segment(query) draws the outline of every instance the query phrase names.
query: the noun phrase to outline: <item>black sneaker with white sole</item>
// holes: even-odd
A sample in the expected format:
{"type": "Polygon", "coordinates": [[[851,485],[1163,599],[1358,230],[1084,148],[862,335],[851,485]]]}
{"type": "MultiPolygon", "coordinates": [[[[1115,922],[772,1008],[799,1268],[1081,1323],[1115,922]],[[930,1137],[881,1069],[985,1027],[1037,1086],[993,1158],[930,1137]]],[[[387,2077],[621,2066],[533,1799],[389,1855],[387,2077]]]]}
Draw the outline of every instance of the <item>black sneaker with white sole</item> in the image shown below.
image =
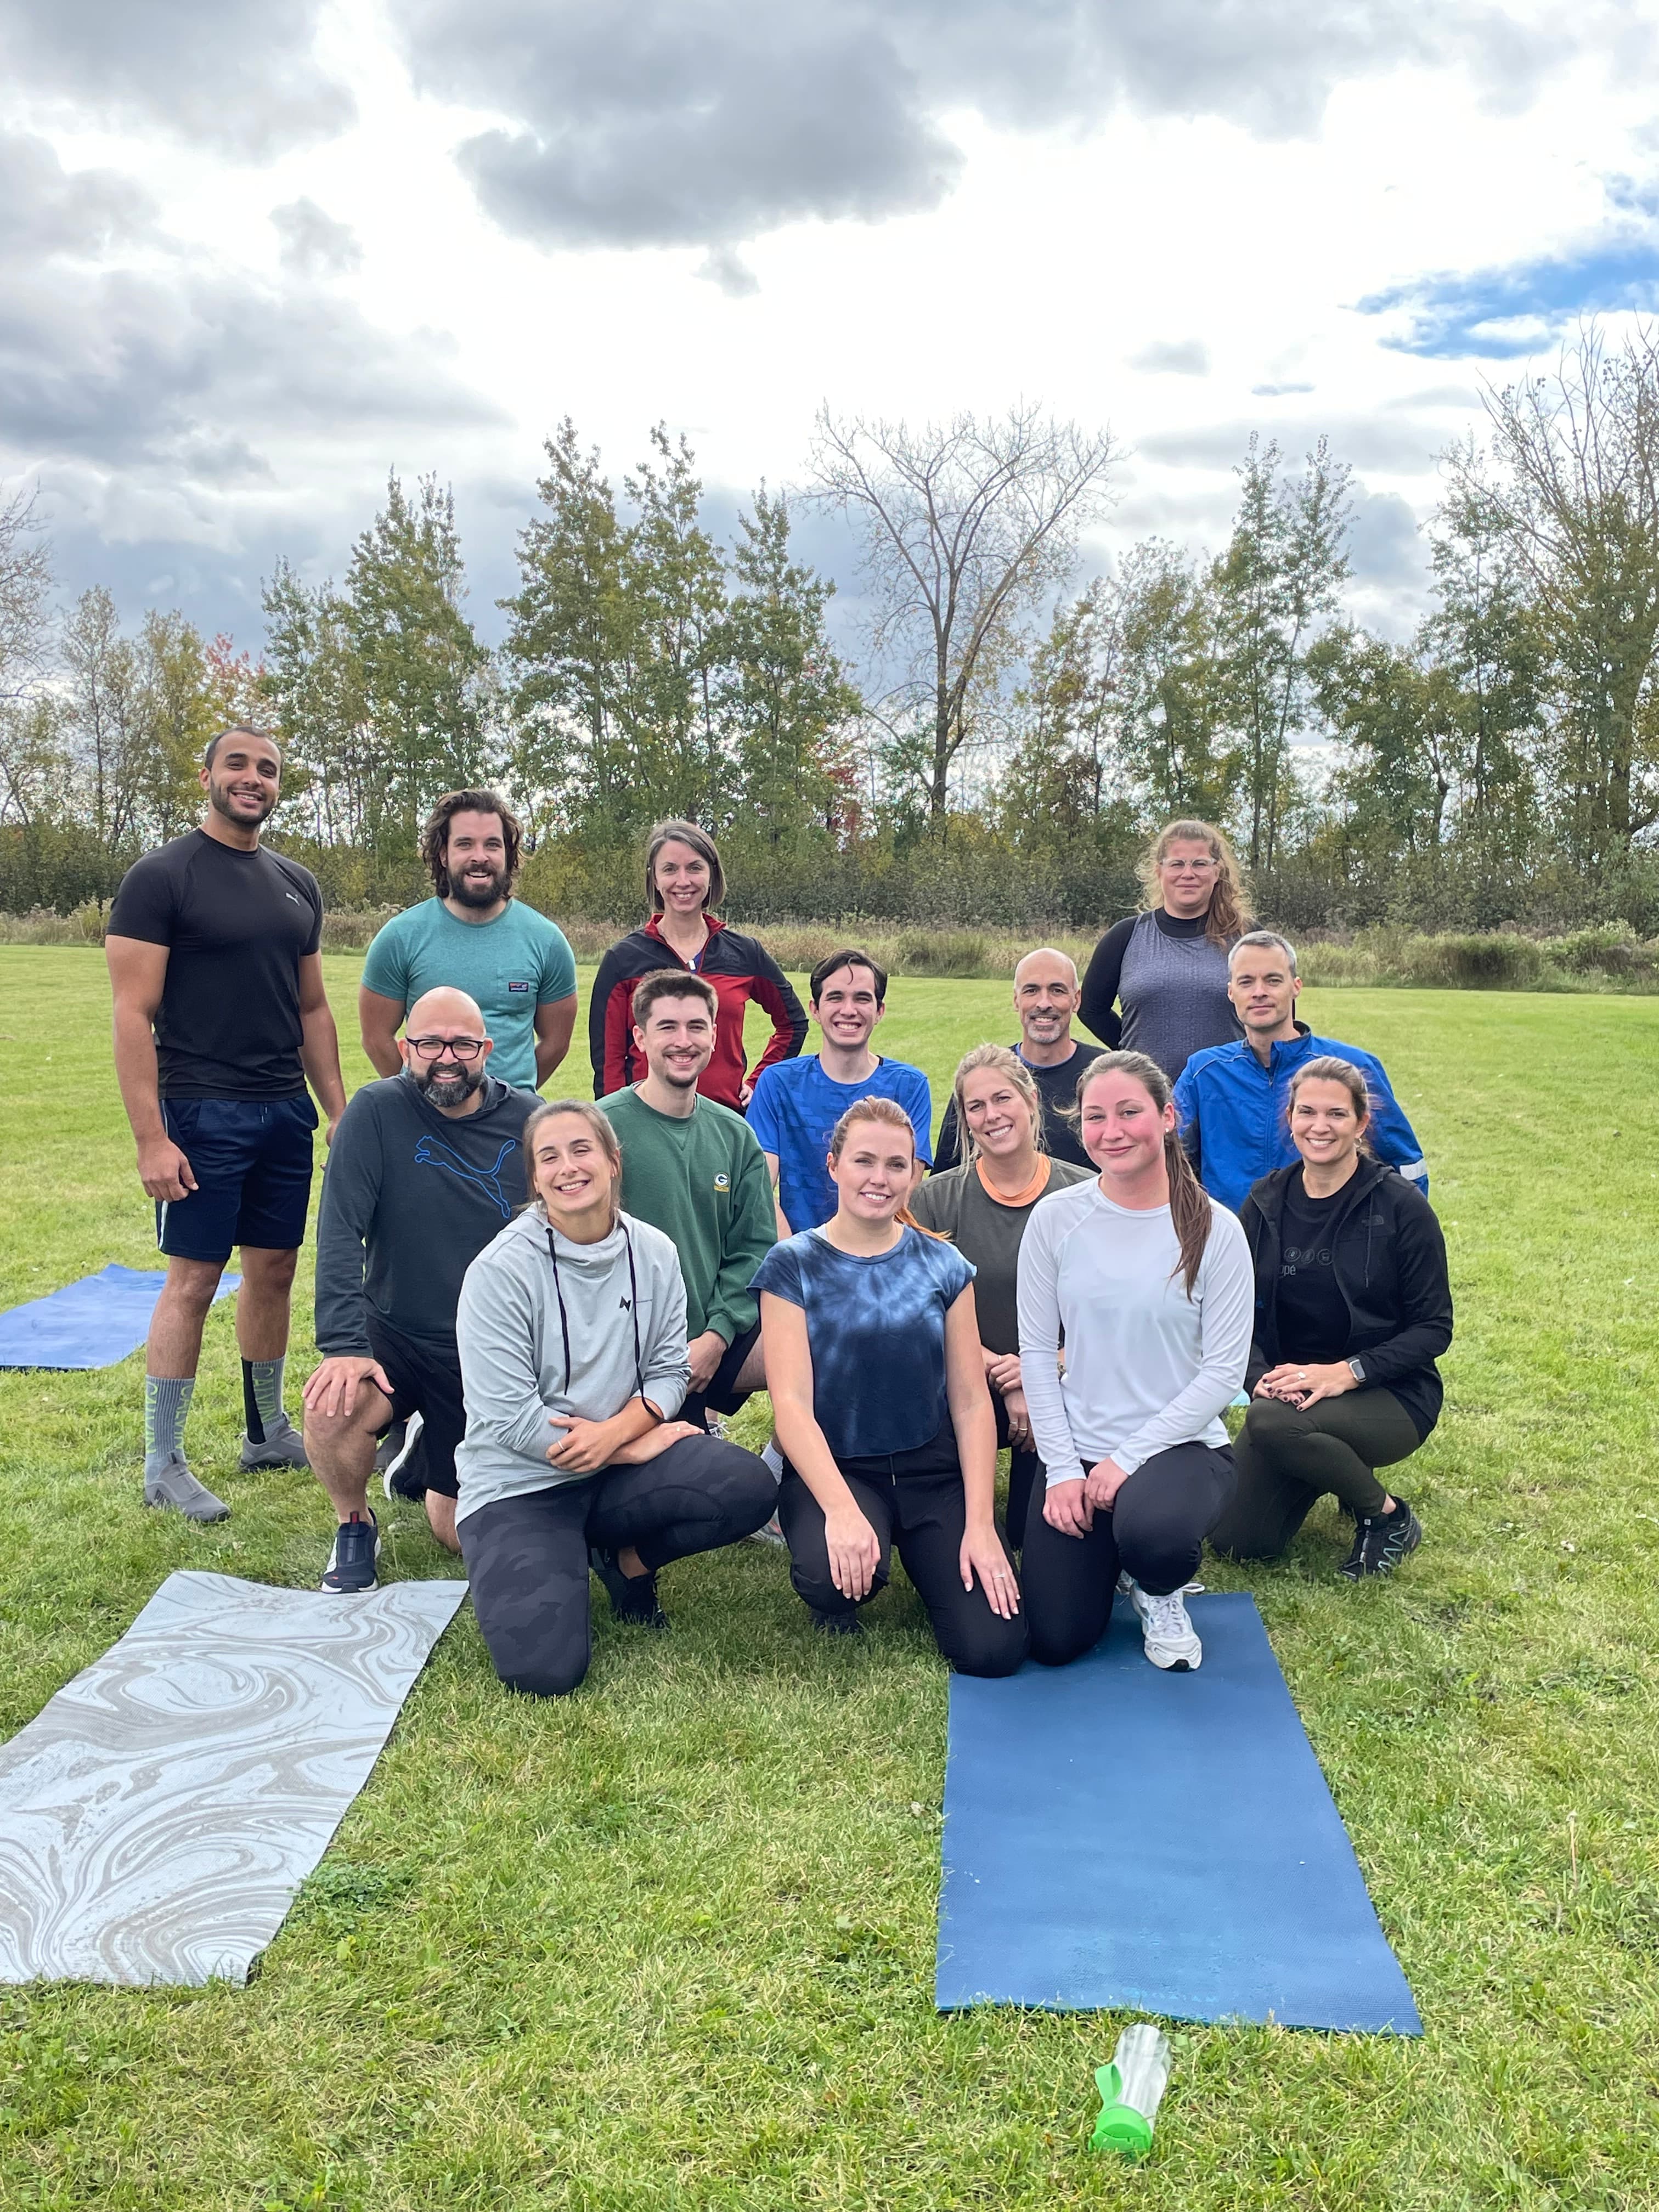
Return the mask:
{"type": "Polygon", "coordinates": [[[1341,1577],[1356,1582],[1367,1577],[1389,1573],[1422,1541],[1422,1527],[1407,1503],[1398,1498],[1391,1514],[1358,1517],[1353,1544],[1348,1557],[1338,1571],[1341,1577]]]}
{"type": "Polygon", "coordinates": [[[376,1564],[380,1543],[377,1521],[371,1510],[367,1522],[354,1513],[347,1522],[338,1525],[332,1550],[319,1586],[323,1591],[333,1594],[359,1594],[373,1590],[377,1585],[376,1564]]]}

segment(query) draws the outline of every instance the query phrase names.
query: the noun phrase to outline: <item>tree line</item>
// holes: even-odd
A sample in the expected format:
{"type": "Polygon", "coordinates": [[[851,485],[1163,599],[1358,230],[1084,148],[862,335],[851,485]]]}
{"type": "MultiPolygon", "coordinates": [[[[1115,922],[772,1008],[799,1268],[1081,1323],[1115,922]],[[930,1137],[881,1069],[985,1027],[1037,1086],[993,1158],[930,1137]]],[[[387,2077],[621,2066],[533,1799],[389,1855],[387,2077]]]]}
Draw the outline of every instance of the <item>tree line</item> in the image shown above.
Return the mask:
{"type": "Polygon", "coordinates": [[[528,829],[526,894],[556,912],[620,918],[635,908],[639,833],[661,814],[689,814],[723,839],[740,915],[1090,925],[1132,900],[1133,859],[1150,825],[1182,813],[1223,823],[1251,871],[1260,908],[1291,927],[1563,925],[1618,917],[1658,935],[1659,335],[1638,325],[1616,347],[1587,327],[1553,367],[1486,396],[1485,427],[1443,454],[1427,609],[1409,639],[1371,635],[1345,612],[1352,515],[1350,469],[1324,442],[1294,463],[1272,441],[1249,441],[1226,542],[1208,552],[1151,537],[1074,592],[1079,541],[1109,501],[1119,456],[1111,441],[1027,407],[919,428],[819,413],[805,483],[790,495],[761,486],[720,542],[689,443],[655,429],[644,460],[617,481],[568,420],[550,440],[495,647],[471,617],[452,495],[433,477],[397,478],[337,580],[312,582],[281,560],[263,586],[265,636],[254,653],[158,611],[128,632],[103,589],[55,606],[48,543],[26,497],[0,509],[0,908],[106,897],[131,854],[187,824],[199,803],[192,767],[213,728],[251,718],[277,731],[289,763],[276,838],[319,870],[331,904],[417,896],[417,828],[438,793],[477,781],[505,787],[528,829]],[[797,554],[803,502],[840,515],[858,550],[856,645],[837,644],[829,607],[836,586],[797,554]]]}

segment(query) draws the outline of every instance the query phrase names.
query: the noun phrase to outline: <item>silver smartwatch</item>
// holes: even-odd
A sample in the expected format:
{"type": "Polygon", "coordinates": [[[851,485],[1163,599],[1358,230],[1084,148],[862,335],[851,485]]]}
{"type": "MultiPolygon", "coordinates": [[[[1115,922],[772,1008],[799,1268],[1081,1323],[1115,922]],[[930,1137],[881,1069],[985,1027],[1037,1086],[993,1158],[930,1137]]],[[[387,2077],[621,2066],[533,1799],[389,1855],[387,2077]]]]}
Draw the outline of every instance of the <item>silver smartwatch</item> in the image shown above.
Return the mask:
{"type": "Polygon", "coordinates": [[[1347,1364],[1356,1382],[1362,1385],[1365,1382],[1366,1377],[1362,1360],[1356,1357],[1348,1359],[1347,1364]]]}

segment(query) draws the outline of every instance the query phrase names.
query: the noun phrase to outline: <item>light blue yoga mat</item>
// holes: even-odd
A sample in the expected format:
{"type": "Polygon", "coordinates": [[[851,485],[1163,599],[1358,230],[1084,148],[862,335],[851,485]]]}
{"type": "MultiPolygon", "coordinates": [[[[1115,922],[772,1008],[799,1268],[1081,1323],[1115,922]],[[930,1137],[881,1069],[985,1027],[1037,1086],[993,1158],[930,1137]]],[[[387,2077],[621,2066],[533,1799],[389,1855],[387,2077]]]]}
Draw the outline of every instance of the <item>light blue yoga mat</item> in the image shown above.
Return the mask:
{"type": "MultiPolygon", "coordinates": [[[[0,1312],[0,1367],[93,1370],[118,1364],[144,1344],[154,1308],[166,1279],[163,1272],[138,1271],[112,1263],[99,1273],[35,1301],[0,1312]]],[[[240,1277],[228,1273],[221,1279],[215,1302],[237,1289],[240,1277]]]]}
{"type": "Polygon", "coordinates": [[[1382,1929],[1352,1846],[1249,1595],[1218,1593],[1188,1601],[1205,1655],[1195,1674],[1162,1673],[1144,1658],[1136,1617],[1121,1599],[1102,1644],[1066,1668],[1027,1666],[1004,1681],[951,1678],[936,1988],[941,2011],[995,2002],[1062,2010],[1127,2008],[1188,2021],[1267,2022],[1310,2028],[1419,2034],[1422,2027],[1405,1977],[1382,1929]]]}

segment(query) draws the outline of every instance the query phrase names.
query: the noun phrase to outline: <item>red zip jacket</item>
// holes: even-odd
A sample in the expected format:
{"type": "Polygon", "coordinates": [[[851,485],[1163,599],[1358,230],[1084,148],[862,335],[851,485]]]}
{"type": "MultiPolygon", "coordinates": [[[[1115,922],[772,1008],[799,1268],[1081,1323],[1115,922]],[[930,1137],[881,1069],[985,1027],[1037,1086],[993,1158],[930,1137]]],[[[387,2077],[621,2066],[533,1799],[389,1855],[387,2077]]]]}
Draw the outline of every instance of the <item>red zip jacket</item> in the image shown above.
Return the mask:
{"type": "Polygon", "coordinates": [[[684,968],[700,975],[713,987],[719,1000],[714,1053],[698,1085],[699,1093],[737,1111],[747,1071],[744,1047],[744,1016],[751,999],[773,1022],[773,1035],[752,1073],[799,1054],[807,1033],[808,1018],[793,988],[776,963],[755,938],[736,931],[712,915],[705,916],[709,935],[693,969],[659,933],[659,915],[609,948],[601,960],[589,1002],[589,1030],[595,1097],[603,1097],[642,1079],[647,1071],[633,1040],[632,997],[640,979],[663,968],[684,968]]]}

